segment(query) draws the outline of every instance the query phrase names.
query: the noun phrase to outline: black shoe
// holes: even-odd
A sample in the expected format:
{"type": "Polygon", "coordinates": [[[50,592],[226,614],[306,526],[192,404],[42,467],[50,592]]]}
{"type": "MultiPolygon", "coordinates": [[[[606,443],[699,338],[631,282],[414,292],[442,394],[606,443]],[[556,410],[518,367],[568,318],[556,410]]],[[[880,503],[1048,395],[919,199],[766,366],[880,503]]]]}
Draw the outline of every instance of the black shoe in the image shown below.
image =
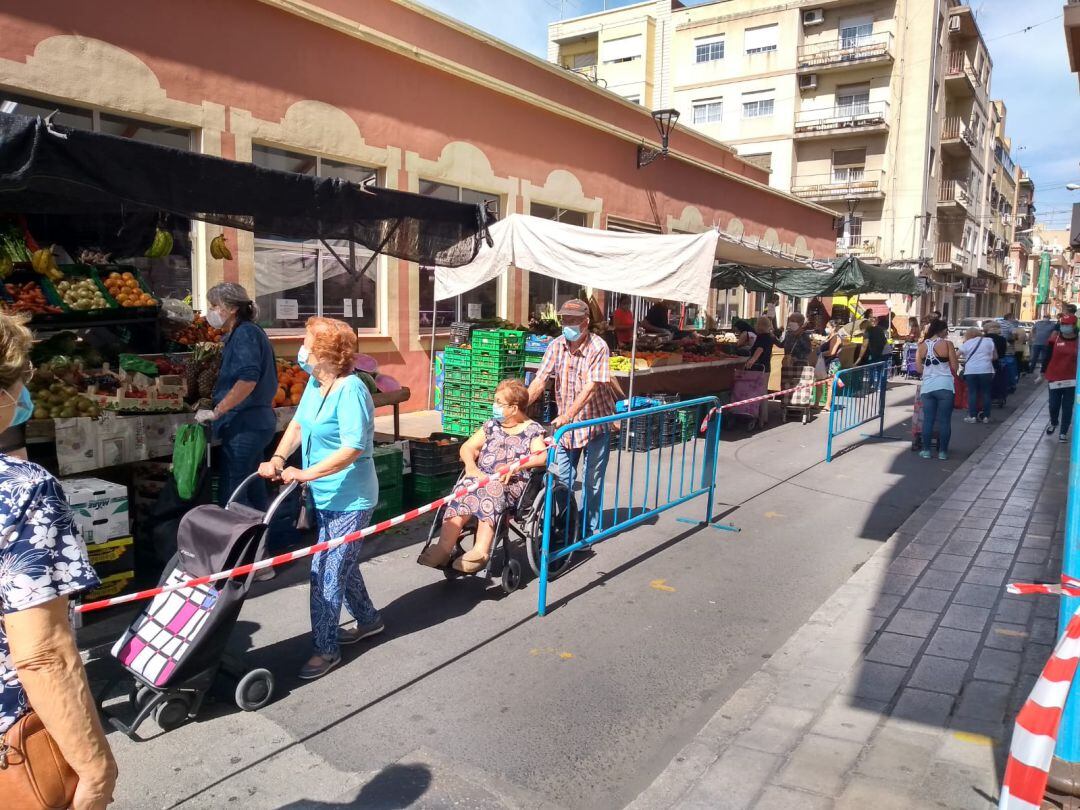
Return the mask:
{"type": "Polygon", "coordinates": [[[1044,431],[1048,435],[1052,435],[1056,431],[1057,427],[1056,423],[1050,422],[1044,431]]]}

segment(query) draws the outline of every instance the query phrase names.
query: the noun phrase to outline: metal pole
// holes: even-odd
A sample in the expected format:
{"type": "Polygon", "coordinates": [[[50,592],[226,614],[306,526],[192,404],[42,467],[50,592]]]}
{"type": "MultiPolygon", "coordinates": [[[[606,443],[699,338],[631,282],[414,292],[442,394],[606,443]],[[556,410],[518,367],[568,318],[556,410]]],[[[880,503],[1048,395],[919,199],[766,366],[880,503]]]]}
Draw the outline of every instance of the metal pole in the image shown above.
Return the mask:
{"type": "MultiPolygon", "coordinates": [[[[1080,577],[1080,430],[1073,429],[1070,444],[1070,461],[1068,483],[1068,492],[1062,573],[1074,577],[1080,577]]],[[[1072,688],[1069,693],[1061,721],[1054,757],[1068,763],[1080,763],[1080,689],[1072,688]]],[[[1069,597],[1062,595],[1060,599],[1058,630],[1060,637],[1072,616],[1080,606],[1080,597],[1069,597]]],[[[1073,419],[1080,418],[1078,411],[1080,400],[1075,400],[1073,419]]]]}
{"type": "Polygon", "coordinates": [[[826,462],[831,462],[832,456],[832,447],[834,424],[834,418],[837,407],[837,398],[838,384],[841,372],[838,371],[833,379],[830,400],[829,417],[827,437],[826,462]]]}
{"type": "MultiPolygon", "coordinates": [[[[538,591],[538,615],[542,617],[546,614],[547,600],[547,591],[551,529],[551,525],[553,510],[553,474],[550,469],[554,461],[557,446],[562,437],[558,431],[548,455],[548,469],[546,473],[546,486],[544,519],[540,560],[540,567],[538,591]]],[[[569,498],[573,498],[573,492],[571,487],[567,493],[569,498]]]]}
{"type": "MultiPolygon", "coordinates": [[[[627,411],[633,411],[634,385],[636,374],[636,350],[638,329],[639,311],[639,296],[632,296],[632,309],[634,320],[632,337],[631,360],[631,366],[628,389],[627,411]]],[[[629,448],[629,434],[632,421],[628,420],[627,425],[623,439],[627,448],[629,448]]]]}
{"type": "Polygon", "coordinates": [[[434,405],[433,400],[434,383],[435,349],[435,340],[437,316],[437,300],[435,296],[433,287],[433,299],[431,339],[429,365],[429,372],[427,402],[427,410],[432,409],[434,405]]]}
{"type": "Polygon", "coordinates": [[[879,437],[884,437],[884,422],[888,377],[888,371],[891,363],[891,359],[881,368],[879,373],[880,393],[880,401],[879,406],[880,414],[879,437]]]}

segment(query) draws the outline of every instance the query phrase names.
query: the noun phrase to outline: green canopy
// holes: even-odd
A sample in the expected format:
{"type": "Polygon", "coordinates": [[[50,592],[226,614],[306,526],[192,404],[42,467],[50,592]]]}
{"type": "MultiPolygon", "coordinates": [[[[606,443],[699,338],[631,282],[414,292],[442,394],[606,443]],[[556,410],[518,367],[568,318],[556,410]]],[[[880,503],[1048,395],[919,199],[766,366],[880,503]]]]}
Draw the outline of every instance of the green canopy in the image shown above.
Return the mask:
{"type": "Polygon", "coordinates": [[[834,260],[832,272],[803,268],[766,268],[732,264],[716,265],[711,286],[717,289],[729,289],[741,286],[753,292],[775,292],[801,298],[825,295],[852,295],[868,293],[920,295],[912,269],[891,269],[865,263],[854,257],[849,256],[834,260]]]}

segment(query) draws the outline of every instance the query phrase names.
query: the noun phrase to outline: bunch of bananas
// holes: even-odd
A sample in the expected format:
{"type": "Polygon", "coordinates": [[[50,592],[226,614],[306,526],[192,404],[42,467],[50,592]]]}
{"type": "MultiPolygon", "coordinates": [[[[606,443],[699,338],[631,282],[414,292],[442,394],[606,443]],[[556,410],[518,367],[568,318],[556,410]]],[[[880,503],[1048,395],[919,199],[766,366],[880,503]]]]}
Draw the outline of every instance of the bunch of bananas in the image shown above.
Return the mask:
{"type": "Polygon", "coordinates": [[[150,247],[144,255],[149,258],[161,258],[172,253],[173,245],[173,237],[168,231],[158,227],[155,231],[154,239],[150,247]]]}
{"type": "Polygon", "coordinates": [[[209,247],[211,255],[214,259],[223,260],[231,260],[233,257],[225,241],[224,235],[217,235],[210,243],[209,247]]]}
{"type": "Polygon", "coordinates": [[[31,255],[31,265],[36,272],[55,282],[62,279],[63,275],[57,266],[54,256],[52,246],[34,251],[31,255]]]}

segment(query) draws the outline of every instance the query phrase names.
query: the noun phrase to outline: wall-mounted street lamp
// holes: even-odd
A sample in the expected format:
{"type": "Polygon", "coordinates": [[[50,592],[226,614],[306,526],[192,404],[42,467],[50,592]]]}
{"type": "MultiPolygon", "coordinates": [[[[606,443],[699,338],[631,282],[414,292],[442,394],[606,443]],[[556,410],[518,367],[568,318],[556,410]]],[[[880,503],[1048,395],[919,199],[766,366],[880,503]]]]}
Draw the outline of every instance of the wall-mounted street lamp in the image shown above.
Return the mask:
{"type": "Polygon", "coordinates": [[[659,133],[661,141],[661,149],[655,150],[645,146],[644,141],[637,148],[637,168],[640,169],[650,164],[658,158],[667,156],[669,152],[669,137],[679,118],[680,114],[678,110],[672,109],[664,109],[651,112],[659,133]]]}

